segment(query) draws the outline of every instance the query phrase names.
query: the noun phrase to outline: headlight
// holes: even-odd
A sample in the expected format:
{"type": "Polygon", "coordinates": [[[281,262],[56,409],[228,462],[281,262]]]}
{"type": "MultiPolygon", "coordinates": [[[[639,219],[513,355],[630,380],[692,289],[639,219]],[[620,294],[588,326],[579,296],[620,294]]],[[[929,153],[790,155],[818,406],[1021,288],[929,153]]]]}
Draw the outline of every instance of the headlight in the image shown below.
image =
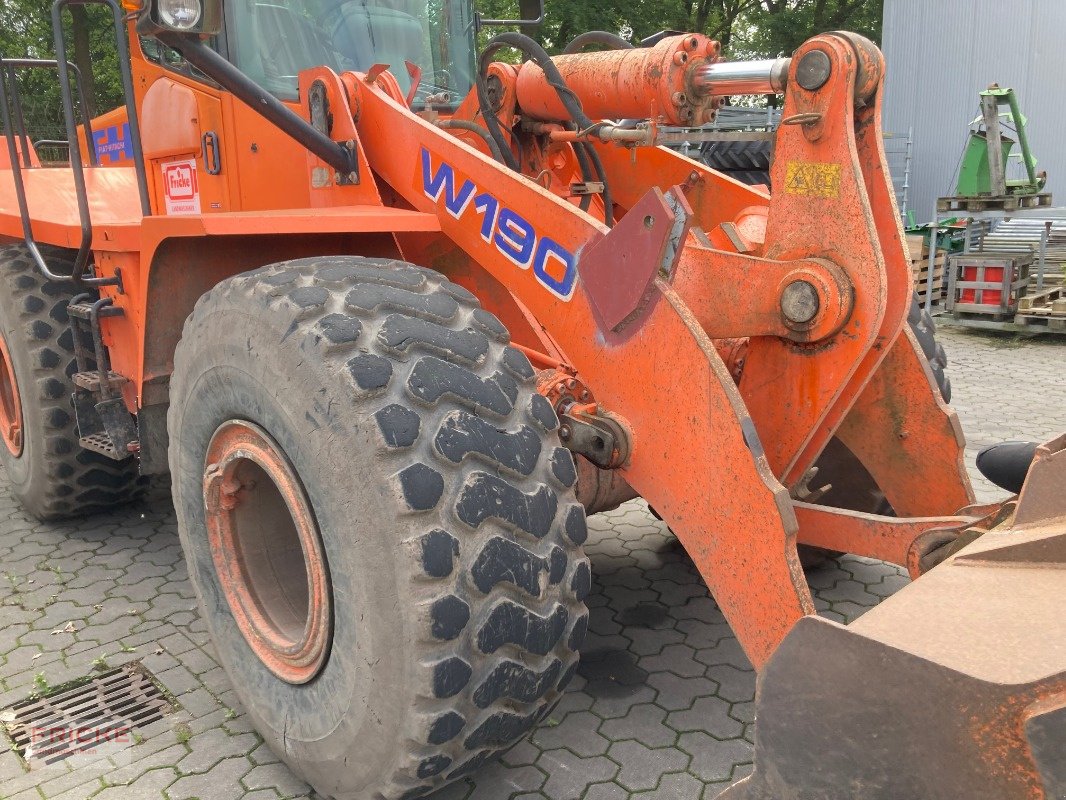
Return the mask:
{"type": "Polygon", "coordinates": [[[174,30],[187,31],[194,29],[202,17],[202,8],[200,0],[158,0],[158,8],[159,21],[164,25],[174,30]]]}
{"type": "MultiPolygon", "coordinates": [[[[141,13],[137,27],[140,33],[152,36],[167,32],[173,32],[203,36],[217,35],[221,30],[223,14],[222,7],[223,0],[140,0],[141,13]]],[[[122,0],[127,3],[133,0],[122,0]]]]}

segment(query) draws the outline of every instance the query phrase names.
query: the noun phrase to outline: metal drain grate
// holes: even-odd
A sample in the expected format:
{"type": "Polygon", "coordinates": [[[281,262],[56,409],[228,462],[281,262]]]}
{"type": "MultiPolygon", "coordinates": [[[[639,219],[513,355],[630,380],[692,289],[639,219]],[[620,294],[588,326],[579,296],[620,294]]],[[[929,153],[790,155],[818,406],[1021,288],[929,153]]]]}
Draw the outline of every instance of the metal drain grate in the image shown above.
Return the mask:
{"type": "Polygon", "coordinates": [[[171,704],[144,667],[136,661],[103,674],[80,686],[53,694],[20,702],[4,710],[0,716],[17,751],[23,758],[47,765],[98,747],[102,741],[128,739],[132,729],[157,721],[172,710],[171,704]]]}

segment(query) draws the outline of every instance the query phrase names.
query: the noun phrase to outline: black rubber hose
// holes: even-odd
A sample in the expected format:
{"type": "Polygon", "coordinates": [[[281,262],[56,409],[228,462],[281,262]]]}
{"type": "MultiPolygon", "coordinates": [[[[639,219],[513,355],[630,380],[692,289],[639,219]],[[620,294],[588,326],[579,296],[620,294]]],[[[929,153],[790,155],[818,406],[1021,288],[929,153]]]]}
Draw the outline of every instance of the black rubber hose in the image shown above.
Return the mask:
{"type": "MultiPolygon", "coordinates": [[[[533,39],[523,34],[512,32],[505,32],[491,39],[479,57],[479,81],[483,81],[487,68],[496,52],[506,47],[518,49],[526,55],[544,71],[548,84],[554,88],[565,108],[581,131],[588,131],[596,126],[583,110],[580,99],[567,85],[558,68],[544,49],[533,39]]],[[[605,222],[610,228],[614,221],[613,208],[606,173],[601,160],[593,147],[586,143],[578,143],[577,151],[584,150],[596,173],[599,180],[603,185],[603,197],[605,208],[605,222]]],[[[479,97],[484,109],[488,104],[481,99],[479,87],[479,97]]]]}
{"type": "Polygon", "coordinates": [[[603,188],[601,196],[604,204],[604,222],[609,227],[613,227],[614,221],[613,202],[605,169],[601,160],[593,145],[587,142],[577,143],[585,149],[596,171],[600,183],[602,183],[603,188]]]}
{"type": "Polygon", "coordinates": [[[511,150],[510,144],[505,136],[501,125],[489,102],[487,88],[483,70],[479,70],[475,84],[481,113],[490,137],[495,142],[505,164],[512,170],[516,172],[521,172],[520,165],[511,150]]]}
{"type": "Polygon", "coordinates": [[[605,31],[588,31],[577,36],[567,44],[561,53],[565,55],[577,53],[592,44],[601,44],[613,49],[635,49],[635,45],[615,34],[605,31]]]}
{"type": "MultiPolygon", "coordinates": [[[[592,164],[584,147],[579,146],[575,146],[574,149],[576,157],[578,161],[583,180],[587,182],[593,181],[598,179],[593,172],[592,164]]],[[[579,205],[581,210],[587,212],[591,205],[591,194],[586,194],[581,197],[579,205]]],[[[573,130],[576,126],[572,123],[567,126],[573,130]]]]}
{"type": "Polygon", "coordinates": [[[595,126],[584,112],[579,98],[566,84],[561,74],[549,55],[536,41],[526,35],[514,32],[504,32],[491,39],[479,58],[479,75],[484,76],[488,66],[496,52],[507,47],[518,49],[526,55],[544,71],[548,83],[556,92],[573,121],[577,123],[580,130],[586,130],[595,126]]]}
{"type": "Polygon", "coordinates": [[[482,138],[486,143],[494,159],[502,163],[506,164],[501,149],[496,141],[488,131],[475,123],[466,120],[450,119],[441,119],[436,122],[437,126],[444,129],[457,129],[470,132],[475,134],[482,138]]]}

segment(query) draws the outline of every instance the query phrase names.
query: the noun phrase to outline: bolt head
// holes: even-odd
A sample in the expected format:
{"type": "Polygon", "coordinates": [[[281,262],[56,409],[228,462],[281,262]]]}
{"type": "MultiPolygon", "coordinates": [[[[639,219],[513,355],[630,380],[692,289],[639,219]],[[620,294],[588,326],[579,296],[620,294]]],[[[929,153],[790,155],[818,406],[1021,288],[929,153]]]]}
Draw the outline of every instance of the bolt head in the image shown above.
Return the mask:
{"type": "Polygon", "coordinates": [[[567,425],[560,425],[559,432],[559,436],[561,440],[566,441],[570,439],[571,435],[571,428],[567,425]]]}
{"type": "Polygon", "coordinates": [[[817,290],[811,283],[805,280],[797,280],[787,285],[781,295],[780,304],[782,313],[786,320],[793,324],[805,324],[811,322],[818,314],[820,302],[817,290]]]}

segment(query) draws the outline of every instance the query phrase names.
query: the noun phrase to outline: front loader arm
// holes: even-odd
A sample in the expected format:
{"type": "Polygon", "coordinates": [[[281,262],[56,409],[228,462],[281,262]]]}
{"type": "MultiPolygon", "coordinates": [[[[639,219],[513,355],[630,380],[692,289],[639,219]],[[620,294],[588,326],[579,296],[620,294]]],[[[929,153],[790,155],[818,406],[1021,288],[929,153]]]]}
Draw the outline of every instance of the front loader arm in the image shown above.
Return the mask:
{"type": "MultiPolygon", "coordinates": [[[[630,458],[622,469],[627,481],[663,515],[691,555],[754,665],[761,666],[798,619],[814,609],[795,551],[796,522],[786,491],[775,479],[733,379],[692,313],[666,281],[644,273],[643,316],[624,336],[600,329],[589,293],[605,289],[585,279],[598,250],[601,258],[640,247],[645,220],[637,226],[620,225],[611,232],[591,217],[415,116],[386,89],[364,82],[359,83],[359,137],[376,172],[418,210],[438,213],[444,233],[503,284],[544,324],[600,404],[623,419],[630,433],[630,458]]],[[[668,207],[660,205],[650,224],[670,226],[668,207]]],[[[641,281],[637,273],[612,277],[614,282],[641,281]]]]}
{"type": "Polygon", "coordinates": [[[891,526],[872,516],[805,510],[799,540],[815,542],[828,531],[855,553],[896,553],[917,575],[923,552],[914,546],[927,528],[957,529],[966,521],[952,515],[972,497],[957,454],[962,450],[950,410],[934,399],[926,370],[915,363],[914,341],[901,335],[910,299],[910,278],[880,142],[881,55],[871,44],[849,34],[826,34],[805,43],[792,61],[784,123],[777,138],[773,199],[660,149],[626,151],[633,164],[645,158],[663,168],[657,182],[642,186],[634,181],[653,177],[647,166],[630,170],[600,143],[624,216],[610,231],[595,218],[410,112],[389,73],[346,77],[361,143],[375,171],[417,210],[438,214],[444,235],[508,289],[544,328],[599,406],[625,429],[628,459],[618,466],[629,484],[663,516],[689,552],[756,668],[762,665],[798,619],[814,610],[796,555],[797,519],[786,489],[798,484],[851,411],[859,426],[872,422],[894,430],[878,404],[860,400],[887,356],[909,381],[901,398],[915,404],[896,415],[933,437],[922,442],[948,454],[925,465],[913,446],[892,463],[868,451],[876,478],[891,483],[902,459],[916,479],[942,488],[942,503],[909,523],[891,526]],[[712,340],[750,336],[739,387],[712,340]],[[814,82],[808,76],[811,57],[824,69],[814,82]]]}
{"type": "MultiPolygon", "coordinates": [[[[821,114],[820,120],[847,107],[855,90],[871,94],[854,112],[851,125],[838,127],[831,142],[824,123],[782,125],[775,140],[775,186],[782,188],[770,199],[763,191],[737,182],[664,147],[631,150],[599,144],[617,202],[628,209],[650,187],[681,187],[707,240],[718,252],[711,257],[721,267],[729,250],[751,256],[767,256],[791,249],[802,255],[826,254],[849,273],[850,282],[865,295],[874,295],[873,269],[858,256],[872,252],[884,263],[885,322],[847,384],[833,386],[826,380],[834,371],[855,366],[837,342],[824,352],[807,351],[784,339],[763,337],[747,355],[742,392],[770,453],[776,476],[788,487],[794,486],[834,432],[857,456],[899,515],[929,516],[960,509],[974,502],[963,462],[964,442],[956,413],[945,404],[929,375],[925,356],[902,317],[911,301],[910,276],[881,140],[881,91],[869,89],[882,68],[879,54],[856,36],[836,33],[829,38],[853,47],[856,88],[814,110],[810,94],[795,86],[783,118],[802,121],[802,114],[821,114]],[[817,420],[816,403],[826,412],[817,420]],[[838,164],[834,149],[844,152],[838,164]],[[819,185],[819,175],[830,179],[819,185]]],[[[753,268],[730,288],[742,296],[711,303],[711,287],[727,277],[709,268],[707,258],[687,275],[682,267],[675,285],[711,337],[753,334],[743,326],[756,310],[777,297],[754,298],[756,281],[768,277],[753,268]]],[[[859,319],[854,316],[840,336],[854,338],[859,319]]],[[[817,46],[813,41],[796,53],[797,61],[817,46]]],[[[863,552],[856,542],[850,552],[863,552]]]]}

